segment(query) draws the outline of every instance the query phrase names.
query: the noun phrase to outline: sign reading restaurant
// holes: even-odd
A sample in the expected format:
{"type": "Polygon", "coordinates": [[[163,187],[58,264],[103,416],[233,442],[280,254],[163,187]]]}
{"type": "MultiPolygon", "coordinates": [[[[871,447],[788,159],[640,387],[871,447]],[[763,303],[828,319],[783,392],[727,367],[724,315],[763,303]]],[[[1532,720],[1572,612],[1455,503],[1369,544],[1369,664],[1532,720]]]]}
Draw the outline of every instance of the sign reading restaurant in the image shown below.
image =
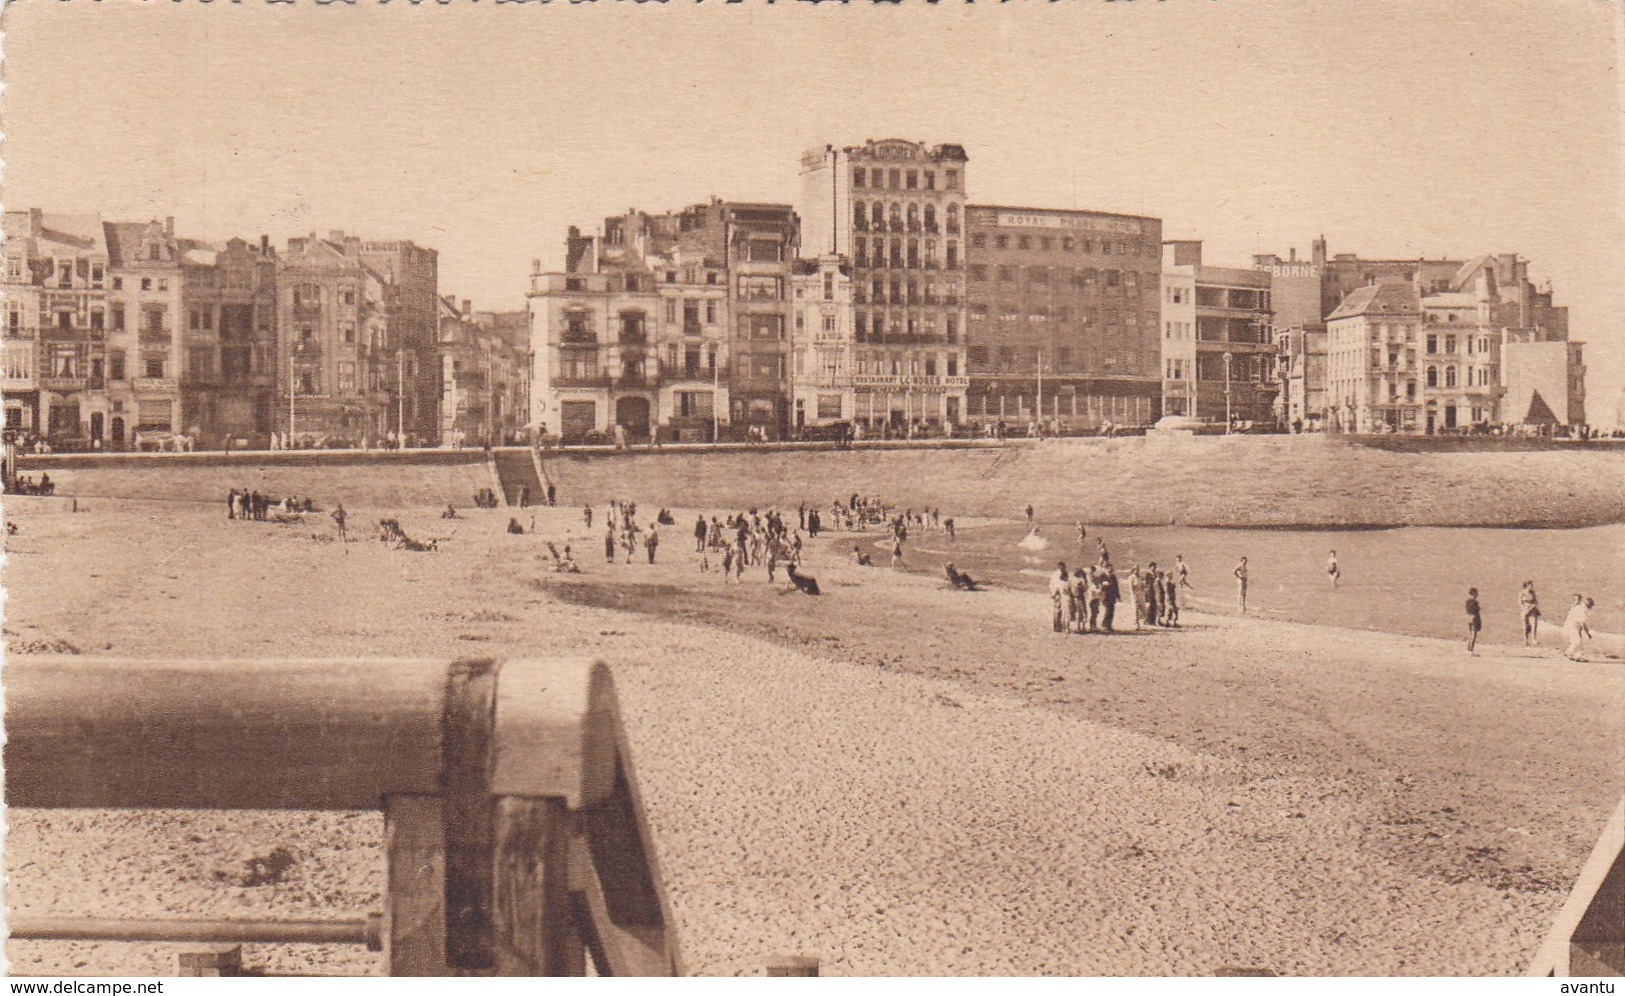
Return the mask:
{"type": "Polygon", "coordinates": [[[1026,210],[971,209],[968,217],[969,223],[1010,228],[1044,228],[1085,230],[1137,235],[1144,234],[1145,228],[1140,220],[1123,217],[1111,217],[1073,212],[1050,212],[1026,210]]]}

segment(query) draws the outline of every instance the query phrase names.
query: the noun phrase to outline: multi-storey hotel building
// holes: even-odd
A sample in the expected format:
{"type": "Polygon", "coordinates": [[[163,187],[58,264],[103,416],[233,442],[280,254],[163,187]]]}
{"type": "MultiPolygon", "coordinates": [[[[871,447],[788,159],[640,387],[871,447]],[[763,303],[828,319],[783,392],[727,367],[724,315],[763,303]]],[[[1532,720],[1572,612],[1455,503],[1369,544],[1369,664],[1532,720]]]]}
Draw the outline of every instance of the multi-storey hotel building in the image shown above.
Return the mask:
{"type": "Polygon", "coordinates": [[[1157,417],[1162,389],[1159,335],[1161,224],[1159,219],[1098,212],[972,205],[968,210],[968,358],[970,419],[984,422],[1041,420],[1077,428],[1113,424],[1147,424],[1157,417]]]}
{"type": "Polygon", "coordinates": [[[849,261],[851,286],[851,419],[874,427],[962,423],[969,379],[965,373],[965,215],[967,155],[961,145],[930,145],[903,140],[870,141],[863,145],[815,149],[803,155],[801,202],[805,254],[810,257],[843,256],[849,261]]]}

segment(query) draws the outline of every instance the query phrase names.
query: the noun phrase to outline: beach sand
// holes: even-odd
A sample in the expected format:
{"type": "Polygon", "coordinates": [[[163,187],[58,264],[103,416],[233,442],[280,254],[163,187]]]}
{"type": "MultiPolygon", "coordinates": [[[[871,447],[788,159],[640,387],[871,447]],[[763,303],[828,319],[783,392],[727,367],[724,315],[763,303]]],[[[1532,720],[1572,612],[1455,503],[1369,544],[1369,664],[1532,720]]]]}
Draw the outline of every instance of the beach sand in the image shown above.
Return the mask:
{"type": "MultiPolygon", "coordinates": [[[[659,564],[603,564],[601,506],[589,532],[577,508],[500,510],[442,522],[434,512],[351,508],[352,544],[335,544],[325,515],[302,527],[228,522],[222,506],[99,500],[73,515],[60,503],[9,501],[6,634],[9,650],[128,656],[598,655],[612,663],[688,970],[698,974],[755,974],[774,953],[819,956],[826,974],[1470,974],[1521,973],[1625,783],[1625,668],[1569,663],[1547,651],[1489,645],[1473,658],[1451,641],[1187,612],[1181,631],[1070,638],[1048,633],[1048,600],[1021,591],[953,592],[938,578],[846,564],[854,536],[832,532],[811,545],[805,570],[819,578],[825,595],[808,599],[754,567],[738,587],[696,569],[689,511],[663,532],[659,564]],[[388,513],[416,537],[441,536],[439,552],[411,554],[375,542],[367,525],[388,513]],[[584,575],[552,574],[544,542],[572,543],[584,575]],[[536,521],[538,535],[504,535],[509,516],[536,521]]],[[[6,857],[11,910],[104,915],[346,916],[379,908],[381,820],[371,814],[12,811],[6,857]],[[294,857],[281,881],[252,887],[232,882],[244,859],[279,846],[294,857]]],[[[12,971],[138,974],[173,971],[172,946],[11,942],[12,971]]],[[[378,957],[356,950],[252,945],[246,960],[271,971],[375,972],[378,957]]]]}

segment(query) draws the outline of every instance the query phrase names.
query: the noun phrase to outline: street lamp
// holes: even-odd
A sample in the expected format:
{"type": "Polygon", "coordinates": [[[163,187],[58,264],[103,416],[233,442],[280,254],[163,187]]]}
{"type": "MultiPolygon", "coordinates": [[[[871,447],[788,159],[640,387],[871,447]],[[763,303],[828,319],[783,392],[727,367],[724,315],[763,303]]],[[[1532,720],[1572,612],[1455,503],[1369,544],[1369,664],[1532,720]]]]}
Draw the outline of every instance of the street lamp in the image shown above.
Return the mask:
{"type": "Polygon", "coordinates": [[[1225,387],[1224,385],[1226,417],[1226,434],[1230,434],[1233,423],[1231,395],[1232,391],[1231,382],[1231,368],[1232,354],[1227,350],[1223,355],[1224,361],[1225,387]]]}

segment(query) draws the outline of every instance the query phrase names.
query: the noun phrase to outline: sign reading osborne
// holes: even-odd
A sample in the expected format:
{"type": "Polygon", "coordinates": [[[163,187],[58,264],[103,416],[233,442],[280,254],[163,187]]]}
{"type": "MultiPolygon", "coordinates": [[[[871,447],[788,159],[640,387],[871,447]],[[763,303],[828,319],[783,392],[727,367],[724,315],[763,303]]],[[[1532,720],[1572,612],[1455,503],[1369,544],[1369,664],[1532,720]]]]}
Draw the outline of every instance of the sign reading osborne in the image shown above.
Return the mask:
{"type": "Polygon", "coordinates": [[[1131,219],[1030,212],[1001,212],[996,213],[995,224],[1000,227],[1024,227],[1078,229],[1126,234],[1143,234],[1144,228],[1140,221],[1131,219]]]}

